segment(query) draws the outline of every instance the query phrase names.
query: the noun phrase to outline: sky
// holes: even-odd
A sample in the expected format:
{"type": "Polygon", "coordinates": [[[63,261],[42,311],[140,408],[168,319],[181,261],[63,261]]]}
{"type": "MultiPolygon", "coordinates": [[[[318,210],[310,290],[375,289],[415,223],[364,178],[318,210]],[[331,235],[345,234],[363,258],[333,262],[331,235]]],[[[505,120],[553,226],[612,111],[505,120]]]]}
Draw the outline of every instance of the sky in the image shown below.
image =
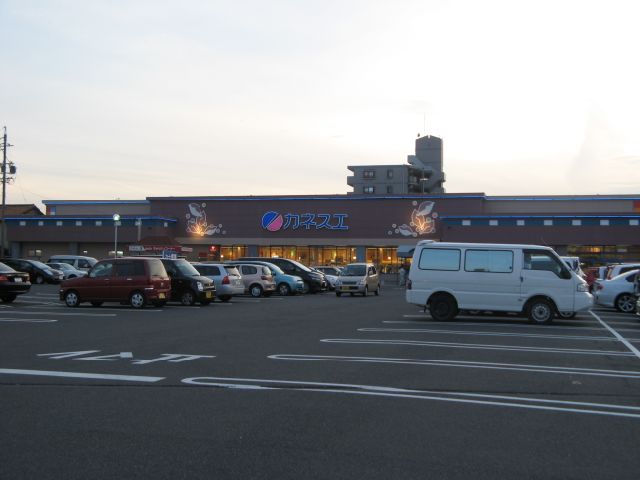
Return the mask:
{"type": "Polygon", "coordinates": [[[150,196],[344,194],[352,189],[346,183],[348,165],[405,164],[418,134],[442,137],[447,193],[482,192],[491,195],[606,194],[640,194],[640,27],[639,1],[539,0],[417,0],[230,1],[96,0],[0,0],[0,127],[6,125],[10,144],[7,157],[19,168],[13,183],[7,186],[7,203],[37,203],[49,199],[143,199],[150,196]]]}

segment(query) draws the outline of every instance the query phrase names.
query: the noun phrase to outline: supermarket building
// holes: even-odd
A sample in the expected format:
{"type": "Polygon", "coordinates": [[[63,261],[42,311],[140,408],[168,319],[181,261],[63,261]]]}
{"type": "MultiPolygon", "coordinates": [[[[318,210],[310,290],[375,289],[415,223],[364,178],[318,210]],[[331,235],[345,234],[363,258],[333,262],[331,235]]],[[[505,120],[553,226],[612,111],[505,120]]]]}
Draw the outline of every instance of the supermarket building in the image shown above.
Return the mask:
{"type": "Polygon", "coordinates": [[[46,215],[15,215],[6,217],[8,247],[13,257],[48,259],[53,254],[78,254],[101,258],[112,255],[116,248],[125,255],[155,254],[172,250],[192,260],[227,260],[245,256],[277,256],[295,259],[309,265],[344,264],[356,261],[370,261],[379,265],[383,271],[395,271],[417,242],[424,239],[444,241],[541,244],[554,247],[559,254],[579,256],[589,264],[640,260],[640,195],[574,196],[489,196],[479,193],[428,195],[345,195],[190,197],[150,197],[144,200],[45,200],[46,215]],[[115,213],[121,217],[118,223],[112,219],[115,213]]]}

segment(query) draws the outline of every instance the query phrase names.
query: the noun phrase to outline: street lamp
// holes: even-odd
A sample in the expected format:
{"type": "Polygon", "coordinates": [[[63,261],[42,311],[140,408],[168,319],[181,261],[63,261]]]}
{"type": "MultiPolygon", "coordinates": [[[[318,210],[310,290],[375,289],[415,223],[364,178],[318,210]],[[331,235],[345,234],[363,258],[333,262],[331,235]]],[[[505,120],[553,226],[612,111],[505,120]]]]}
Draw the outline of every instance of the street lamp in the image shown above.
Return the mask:
{"type": "Polygon", "coordinates": [[[117,258],[117,235],[118,223],[120,220],[120,216],[118,213],[114,213],[112,219],[113,217],[115,233],[114,240],[114,258],[117,258]]]}

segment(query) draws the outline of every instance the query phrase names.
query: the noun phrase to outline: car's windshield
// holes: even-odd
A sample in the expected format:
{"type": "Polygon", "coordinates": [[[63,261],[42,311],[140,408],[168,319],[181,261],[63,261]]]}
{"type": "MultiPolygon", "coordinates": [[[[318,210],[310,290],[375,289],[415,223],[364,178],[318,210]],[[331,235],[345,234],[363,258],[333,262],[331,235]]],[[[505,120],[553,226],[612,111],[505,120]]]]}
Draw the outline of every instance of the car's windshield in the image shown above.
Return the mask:
{"type": "Polygon", "coordinates": [[[337,268],[329,267],[323,267],[318,269],[324,273],[330,275],[339,275],[339,271],[340,272],[337,268]]]}
{"type": "Polygon", "coordinates": [[[340,274],[342,276],[364,276],[366,271],[366,266],[364,265],[347,265],[342,271],[340,274]]]}
{"type": "Polygon", "coordinates": [[[616,276],[609,280],[614,281],[614,280],[619,281],[623,279],[633,281],[635,280],[635,277],[640,270],[636,269],[635,270],[627,271],[616,276]],[[634,277],[633,279],[629,279],[629,277],[634,277]]]}
{"type": "Polygon", "coordinates": [[[63,263],[52,263],[50,264],[46,264],[51,268],[52,268],[60,270],[73,270],[73,268],[71,265],[63,263]]]}
{"type": "Polygon", "coordinates": [[[179,260],[174,263],[176,268],[181,274],[189,276],[199,276],[200,274],[190,263],[185,260],[179,260]]]}
{"type": "Polygon", "coordinates": [[[274,264],[270,264],[270,262],[267,266],[271,271],[274,275],[284,275],[284,271],[281,268],[274,264]]]}
{"type": "Polygon", "coordinates": [[[39,268],[46,270],[50,270],[51,268],[51,267],[41,262],[35,260],[31,262],[33,265],[39,268]]]}
{"type": "Polygon", "coordinates": [[[297,267],[306,272],[311,272],[312,270],[306,266],[298,262],[293,260],[288,260],[291,262],[297,266],[297,267]]]}
{"type": "Polygon", "coordinates": [[[12,272],[15,270],[3,263],[0,263],[0,272],[5,273],[12,272]]]}

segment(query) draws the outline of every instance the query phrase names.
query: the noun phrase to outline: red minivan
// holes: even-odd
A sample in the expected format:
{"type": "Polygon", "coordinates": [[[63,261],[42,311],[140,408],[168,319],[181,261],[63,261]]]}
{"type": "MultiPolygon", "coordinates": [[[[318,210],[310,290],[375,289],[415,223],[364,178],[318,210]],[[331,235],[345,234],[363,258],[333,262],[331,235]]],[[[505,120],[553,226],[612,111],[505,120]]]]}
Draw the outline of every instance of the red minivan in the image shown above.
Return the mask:
{"type": "Polygon", "coordinates": [[[83,302],[89,302],[96,308],[106,302],[112,302],[127,303],[134,308],[142,308],[149,303],[161,308],[166,302],[171,290],[171,281],[160,259],[150,258],[125,257],[123,258],[101,260],[92,267],[87,276],[69,279],[62,282],[60,290],[60,298],[68,307],[76,307],[83,302]]]}

